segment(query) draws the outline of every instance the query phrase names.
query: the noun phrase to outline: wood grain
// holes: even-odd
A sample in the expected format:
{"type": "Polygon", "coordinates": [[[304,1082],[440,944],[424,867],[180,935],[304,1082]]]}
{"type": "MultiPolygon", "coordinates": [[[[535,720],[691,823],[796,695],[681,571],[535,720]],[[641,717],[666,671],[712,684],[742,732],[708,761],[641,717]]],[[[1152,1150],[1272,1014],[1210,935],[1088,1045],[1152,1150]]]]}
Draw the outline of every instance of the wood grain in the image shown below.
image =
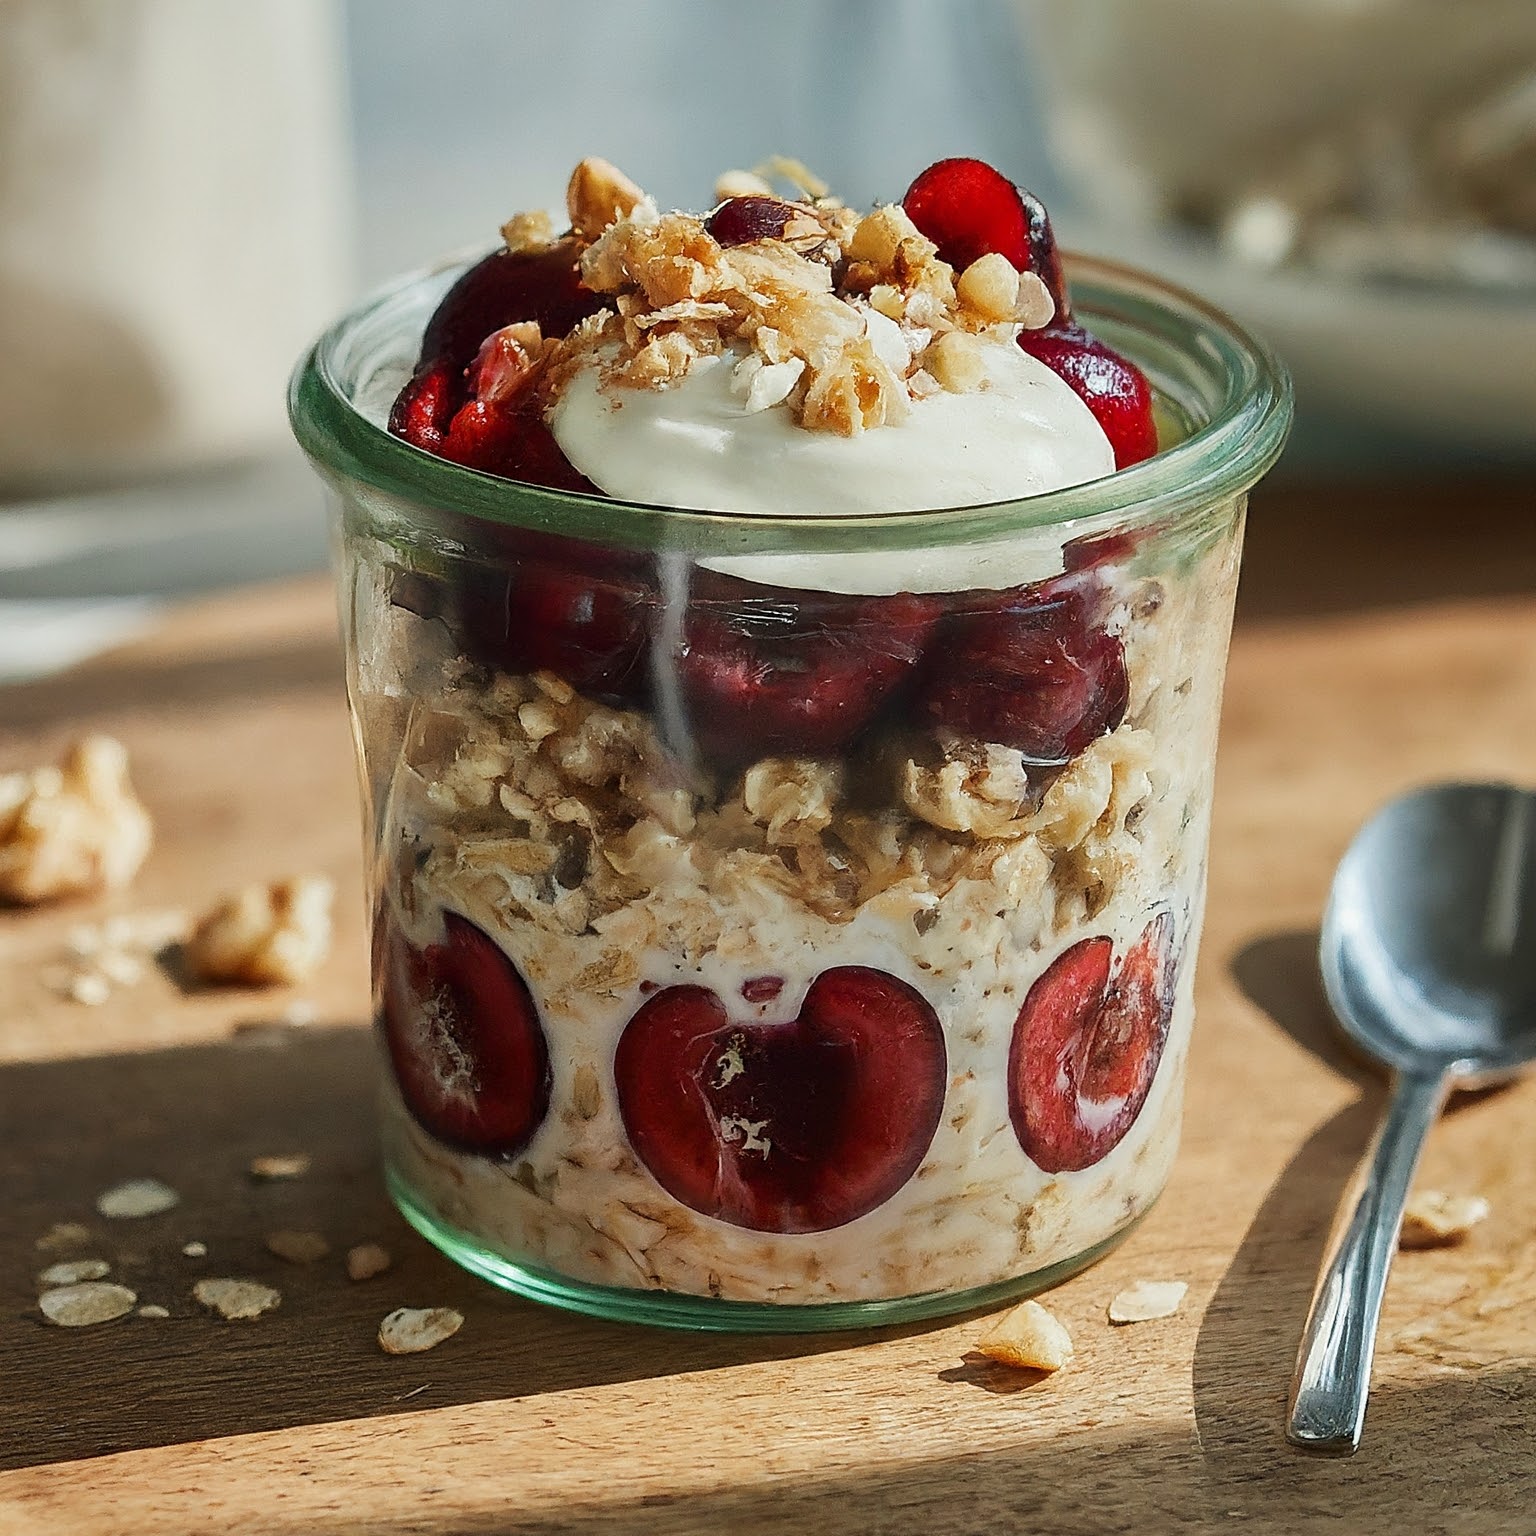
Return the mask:
{"type": "MultiPolygon", "coordinates": [[[[1489,492],[1435,546],[1448,601],[1422,602],[1423,573],[1367,576],[1361,612],[1329,597],[1285,599],[1314,558],[1368,565],[1387,525],[1369,515],[1352,535],[1346,498],[1288,499],[1258,509],[1251,586],[1230,669],[1184,1149],[1167,1196],[1122,1249],[1051,1295],[1080,1352],[1059,1378],[1021,1381],[968,1356],[978,1322],[835,1339],[715,1340],[590,1323],[522,1304],[463,1277],[402,1228],[379,1194],[369,1144],[368,1037],[352,1028],[365,1006],[360,918],[350,909],[331,966],[311,989],[321,1027],[240,1030],[282,1014],[284,994],[182,994],[160,975],[92,1010],[52,998],[32,974],[90,908],[0,918],[0,1177],[9,1196],[0,1222],[1,1530],[18,1532],[321,1531],[1001,1531],[1313,1530],[1527,1531],[1536,1485],[1527,1420],[1536,1382],[1536,1091],[1529,1085],[1460,1104],[1433,1134],[1424,1181],[1489,1195],[1495,1215],[1464,1249],[1403,1255],[1393,1275],[1365,1447],[1352,1462],[1309,1461],[1285,1449],[1278,1426],[1296,1338],[1331,1216],[1381,1105],[1382,1088],[1335,1046],[1314,977],[1315,924],[1332,865],[1358,821],[1396,789],[1431,777],[1531,777],[1536,757],[1536,598],[1509,588],[1511,570],[1536,578],[1536,539],[1505,492],[1489,492]],[[43,1327],[32,1306],[33,1241],[53,1220],[83,1219],[147,1300],[163,1300],[174,1316],[70,1333],[43,1327]],[[379,1316],[399,1302],[458,1305],[466,1327],[432,1355],[387,1360],[370,1343],[379,1316]],[[202,1317],[186,1296],[196,1272],[250,1273],[285,1290],[279,1312],[242,1326],[202,1317]],[[146,1171],[183,1191],[178,1210],[108,1231],[90,1205],[105,1184],[146,1171]],[[1111,1330],[1103,1308],[1136,1278],[1185,1278],[1190,1298],[1174,1319],[1111,1330]],[[339,1256],[302,1270],[265,1254],[260,1238],[275,1225],[324,1230],[339,1256]],[[340,1274],[339,1248],[365,1237],[397,1250],[399,1269],[360,1286],[340,1274]],[[242,1172],[250,1156],[292,1149],[314,1154],[309,1177],[257,1187],[242,1172]],[[1506,541],[1505,558],[1458,557],[1482,529],[1506,541]],[[187,1235],[209,1243],[206,1262],[179,1254],[187,1235]]],[[[0,694],[0,767],[34,759],[89,722],[129,742],[163,839],[128,906],[196,905],[242,875],[322,867],[353,891],[359,874],[353,790],[326,591],[314,586],[238,597],[180,616],[156,639],[47,687],[0,694]]],[[[1446,507],[1424,495],[1404,538],[1423,551],[1446,507]]]]}

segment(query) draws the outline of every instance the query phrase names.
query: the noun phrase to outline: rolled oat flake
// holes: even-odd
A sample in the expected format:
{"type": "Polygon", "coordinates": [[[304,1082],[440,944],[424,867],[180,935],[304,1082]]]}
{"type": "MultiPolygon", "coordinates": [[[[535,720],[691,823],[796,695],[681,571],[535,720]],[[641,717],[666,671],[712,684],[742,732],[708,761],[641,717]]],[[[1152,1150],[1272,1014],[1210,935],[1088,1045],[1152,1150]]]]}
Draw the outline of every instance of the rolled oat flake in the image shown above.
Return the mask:
{"type": "Polygon", "coordinates": [[[38,1303],[40,1310],[50,1323],[64,1327],[82,1327],[108,1322],[122,1317],[132,1310],[138,1300],[134,1292],[119,1284],[94,1281],[54,1287],[42,1293],[38,1303]]]}
{"type": "Polygon", "coordinates": [[[455,1334],[464,1322],[463,1315],[453,1309],[440,1307],[430,1309],[400,1308],[386,1316],[379,1327],[378,1341],[384,1352],[392,1354],[412,1354],[430,1350],[455,1334]]]}
{"type": "Polygon", "coordinates": [[[152,1177],[127,1181],[102,1193],[96,1201],[96,1209],[102,1216],[113,1219],[124,1219],[146,1217],[172,1209],[180,1203],[179,1193],[152,1177]]]}

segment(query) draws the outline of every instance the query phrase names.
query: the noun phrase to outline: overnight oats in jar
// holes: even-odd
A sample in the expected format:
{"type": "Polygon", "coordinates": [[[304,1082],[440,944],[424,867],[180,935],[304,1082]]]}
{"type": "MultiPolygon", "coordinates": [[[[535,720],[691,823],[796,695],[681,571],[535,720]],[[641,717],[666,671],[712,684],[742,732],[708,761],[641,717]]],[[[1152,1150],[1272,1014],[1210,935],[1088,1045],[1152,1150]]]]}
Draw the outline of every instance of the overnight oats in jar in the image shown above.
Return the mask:
{"type": "Polygon", "coordinates": [[[988,166],[957,159],[922,173],[901,203],[856,213],[791,164],[789,191],[733,173],[709,214],[664,213],[605,161],[584,161],[569,187],[570,230],[523,214],[482,262],[405,282],[341,321],[299,369],[292,402],[298,437],[335,492],[350,690],[366,803],[386,1171],[404,1214],[459,1262],[512,1290],[590,1313],[683,1326],[791,1331],[944,1314],[1054,1284],[1122,1236],[1162,1190],[1176,1150],[1202,908],[1216,731],[1247,490],[1278,455],[1290,418],[1289,384],[1263,347],[1194,299],[1119,267],[1059,261],[1043,209],[988,166]]]}

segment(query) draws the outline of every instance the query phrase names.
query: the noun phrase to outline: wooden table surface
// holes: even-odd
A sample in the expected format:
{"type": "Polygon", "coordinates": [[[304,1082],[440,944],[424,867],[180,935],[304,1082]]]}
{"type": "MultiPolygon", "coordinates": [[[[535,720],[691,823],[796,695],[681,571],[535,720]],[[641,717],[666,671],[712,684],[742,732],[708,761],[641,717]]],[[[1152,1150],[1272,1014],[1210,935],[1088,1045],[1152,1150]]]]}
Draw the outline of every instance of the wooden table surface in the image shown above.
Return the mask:
{"type": "Polygon", "coordinates": [[[0,692],[0,769],[41,761],[88,725],[122,737],[159,830],[158,847],[129,895],[0,920],[0,1531],[22,1533],[612,1531],[897,1532],[1308,1530],[1339,1516],[1351,1531],[1530,1531],[1536,1523],[1531,1424],[1536,1372],[1536,1083],[1461,1103],[1433,1133],[1422,1181],[1488,1196],[1494,1215],[1462,1249],[1402,1255],[1391,1280],[1365,1448],[1350,1461],[1307,1460],[1285,1447],[1279,1426],[1296,1339],[1331,1216],[1382,1104],[1382,1088],[1334,1046],[1313,971],[1316,922],[1332,866],[1358,822],[1392,792],[1430,778],[1536,775],[1536,494],[1529,483],[1460,488],[1283,490],[1258,497],[1229,676],[1184,1147],[1168,1194],[1129,1242],[1048,1298],[1077,1341],[1077,1360],[1056,1378],[1021,1379],[969,1355],[981,1320],[828,1338],[739,1339],[656,1332],[565,1316],[504,1296],[460,1273],[404,1228],[381,1194],[374,1165],[355,792],[328,589],[320,582],[233,595],[178,614],[152,637],[55,681],[0,692]],[[191,992],[159,972],[92,1008],[59,998],[45,981],[73,925],[116,913],[199,907],[240,881],[308,870],[330,872],[344,891],[336,949],[321,976],[300,992],[191,992]],[[170,1315],[72,1331],[44,1326],[34,1306],[35,1239],[61,1220],[91,1227],[87,1248],[170,1315]],[[267,1254],[262,1236],[280,1226],[323,1230],[336,1250],[372,1238],[394,1250],[395,1269],[362,1285],[346,1281],[338,1257],[300,1268],[267,1254]],[[457,1306],[468,1319],[459,1337],[421,1357],[386,1358],[373,1343],[378,1319],[399,1304],[457,1306]],[[246,1325],[202,1316],[188,1292],[200,1274],[253,1275],[284,1291],[281,1309],[246,1325]],[[1125,1329],[1106,1326],[1107,1300],[1135,1278],[1182,1278],[1191,1290],[1177,1317],[1125,1329]],[[125,1224],[94,1215],[96,1193],[139,1174],[160,1177],[183,1195],[175,1211],[125,1224]],[[259,1186],[244,1175],[253,1155],[309,1152],[307,1178],[259,1186]]]}

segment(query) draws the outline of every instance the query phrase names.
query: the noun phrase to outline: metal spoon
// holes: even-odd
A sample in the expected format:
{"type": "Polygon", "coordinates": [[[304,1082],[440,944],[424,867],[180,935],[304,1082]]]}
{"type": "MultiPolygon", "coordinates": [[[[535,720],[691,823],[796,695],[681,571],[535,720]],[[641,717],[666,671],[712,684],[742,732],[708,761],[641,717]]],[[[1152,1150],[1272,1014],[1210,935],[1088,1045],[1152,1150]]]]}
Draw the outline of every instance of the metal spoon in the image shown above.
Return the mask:
{"type": "Polygon", "coordinates": [[[1325,1453],[1352,1454],[1360,1444],[1382,1296],[1414,1170],[1426,1135],[1452,1089],[1483,1087],[1511,1077],[1536,1055],[1536,796],[1504,784],[1449,784],[1419,790],[1391,802],[1361,829],[1337,870],[1322,928],[1320,958],[1327,995],[1343,1029],[1356,1045],[1394,1074],[1393,1096],[1366,1163],[1352,1212],[1325,1260],[1302,1339],[1290,1397],[1288,1436],[1293,1445],[1325,1453]]]}

